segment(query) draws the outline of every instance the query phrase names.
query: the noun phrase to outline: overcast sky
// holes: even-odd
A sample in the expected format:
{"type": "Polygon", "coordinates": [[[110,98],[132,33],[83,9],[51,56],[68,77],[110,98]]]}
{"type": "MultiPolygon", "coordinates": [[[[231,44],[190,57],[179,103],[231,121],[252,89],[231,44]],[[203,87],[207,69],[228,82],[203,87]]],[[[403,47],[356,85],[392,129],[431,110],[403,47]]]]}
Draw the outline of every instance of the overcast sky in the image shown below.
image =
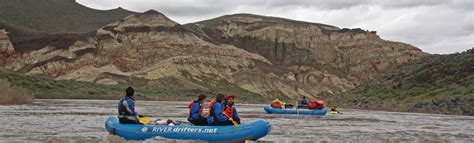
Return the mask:
{"type": "Polygon", "coordinates": [[[77,2],[84,5],[92,8],[105,10],[120,7],[133,11],[142,12],[152,9],[162,12],[170,18],[182,24],[204,20],[228,14],[243,13],[249,13],[261,15],[272,16],[304,21],[322,23],[344,28],[360,28],[375,31],[384,39],[395,41],[399,41],[411,44],[429,53],[433,53],[442,54],[460,52],[474,47],[474,0],[376,0],[346,0],[334,2],[328,2],[324,0],[243,0],[238,1],[230,0],[77,0],[77,2]]]}

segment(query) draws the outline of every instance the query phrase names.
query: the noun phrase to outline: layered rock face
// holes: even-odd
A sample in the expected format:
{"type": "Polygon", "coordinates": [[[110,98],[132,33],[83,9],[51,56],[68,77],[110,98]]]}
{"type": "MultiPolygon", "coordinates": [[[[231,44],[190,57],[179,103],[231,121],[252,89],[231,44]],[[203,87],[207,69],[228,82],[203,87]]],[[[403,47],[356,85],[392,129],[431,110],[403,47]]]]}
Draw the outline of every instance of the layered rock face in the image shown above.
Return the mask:
{"type": "MultiPolygon", "coordinates": [[[[157,11],[148,11],[144,13],[132,15],[98,29],[93,35],[85,34],[78,34],[31,36],[33,40],[27,40],[12,42],[16,52],[17,57],[7,58],[13,61],[6,64],[5,68],[32,74],[45,74],[57,79],[69,79],[107,84],[151,85],[157,80],[170,78],[183,80],[197,84],[204,83],[215,86],[226,84],[231,87],[235,86],[268,97],[299,97],[303,96],[312,97],[338,95],[357,86],[363,80],[370,79],[375,75],[407,61],[423,57],[425,54],[411,45],[383,40],[373,32],[365,31],[358,29],[341,29],[333,26],[268,17],[241,14],[221,17],[205,21],[183,25],[178,24],[157,11]],[[29,42],[34,48],[23,46],[29,42]]],[[[21,36],[12,36],[17,39],[21,36]]]]}
{"type": "Polygon", "coordinates": [[[310,86],[312,95],[325,94],[336,95],[353,88],[358,85],[360,81],[370,79],[375,75],[410,60],[419,58],[427,55],[417,48],[407,44],[383,40],[374,31],[366,31],[359,29],[342,29],[332,26],[321,24],[289,20],[285,19],[244,14],[237,14],[185,25],[202,37],[217,43],[230,44],[253,53],[259,54],[270,60],[275,66],[274,68],[278,68],[284,73],[276,74],[280,77],[284,77],[301,87],[310,86]]]}

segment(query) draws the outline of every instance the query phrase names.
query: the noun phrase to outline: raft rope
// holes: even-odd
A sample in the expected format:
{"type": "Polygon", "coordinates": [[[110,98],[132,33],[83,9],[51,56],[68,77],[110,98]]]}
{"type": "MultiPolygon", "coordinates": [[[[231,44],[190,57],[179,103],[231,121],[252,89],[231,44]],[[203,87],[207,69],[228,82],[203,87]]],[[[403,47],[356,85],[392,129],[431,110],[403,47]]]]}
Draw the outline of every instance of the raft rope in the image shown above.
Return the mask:
{"type": "MultiPolygon", "coordinates": [[[[133,131],[131,130],[121,129],[111,126],[115,133],[116,133],[116,130],[118,130],[133,133],[147,134],[151,134],[153,135],[159,133],[164,134],[168,134],[172,133],[177,134],[221,134],[225,133],[238,131],[242,130],[246,130],[261,126],[265,125],[269,125],[268,121],[266,124],[253,125],[249,127],[243,128],[234,128],[234,130],[223,131],[215,133],[202,133],[184,132],[164,132],[166,133],[161,132],[157,132],[153,133],[147,132],[133,131]]],[[[142,127],[149,127],[153,128],[155,126],[151,126],[145,125],[142,127]]],[[[174,127],[187,127],[185,126],[171,126],[174,127]]],[[[218,127],[220,126],[215,126],[218,127]]]]}

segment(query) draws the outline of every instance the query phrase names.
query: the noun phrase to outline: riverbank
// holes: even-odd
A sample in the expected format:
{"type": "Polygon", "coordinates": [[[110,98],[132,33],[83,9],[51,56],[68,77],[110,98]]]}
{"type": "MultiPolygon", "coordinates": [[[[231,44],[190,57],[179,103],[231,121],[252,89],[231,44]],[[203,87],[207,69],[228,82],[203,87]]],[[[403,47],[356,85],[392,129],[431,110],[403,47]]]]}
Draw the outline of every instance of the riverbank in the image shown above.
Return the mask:
{"type": "MultiPolygon", "coordinates": [[[[370,90],[351,92],[356,94],[343,96],[335,98],[325,97],[319,99],[326,101],[326,107],[336,106],[353,109],[362,109],[407,112],[432,113],[439,114],[468,115],[474,115],[473,96],[444,96],[440,98],[442,96],[415,96],[401,99],[396,96],[381,96],[378,92],[374,92],[370,90]]],[[[94,99],[117,100],[124,96],[124,89],[128,86],[123,84],[115,85],[107,85],[71,80],[53,80],[49,78],[40,76],[29,76],[12,72],[6,72],[4,71],[0,73],[0,80],[6,81],[3,83],[21,90],[22,95],[29,95],[34,94],[36,99],[94,99]]],[[[169,81],[167,86],[165,83],[158,83],[152,86],[133,86],[136,90],[135,98],[139,100],[158,101],[188,101],[192,100],[200,93],[204,93],[212,96],[218,93],[225,93],[238,95],[236,101],[239,103],[251,103],[266,104],[270,103],[273,99],[263,97],[257,94],[240,89],[236,89],[227,87],[214,87],[210,86],[200,89],[194,89],[175,85],[181,85],[169,81]]],[[[30,96],[14,96],[14,100],[6,101],[12,104],[19,104],[31,102],[30,96]]],[[[288,99],[279,99],[288,103],[294,104],[296,100],[287,98],[288,99]]],[[[12,90],[4,90],[6,91],[13,92],[12,90]]],[[[10,98],[2,98],[4,100],[10,98]]]]}

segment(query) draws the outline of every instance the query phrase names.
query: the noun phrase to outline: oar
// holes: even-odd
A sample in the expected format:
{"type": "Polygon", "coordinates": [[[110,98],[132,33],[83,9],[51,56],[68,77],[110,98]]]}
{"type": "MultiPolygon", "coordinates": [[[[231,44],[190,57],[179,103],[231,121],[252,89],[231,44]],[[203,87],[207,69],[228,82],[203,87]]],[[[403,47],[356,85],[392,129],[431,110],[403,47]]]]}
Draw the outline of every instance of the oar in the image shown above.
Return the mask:
{"type": "Polygon", "coordinates": [[[150,123],[152,119],[147,117],[141,117],[140,119],[139,117],[139,122],[145,125],[150,123]]]}
{"type": "MultiPolygon", "coordinates": [[[[236,121],[232,120],[232,122],[236,128],[239,128],[238,123],[236,121]]],[[[227,114],[223,114],[230,119],[232,118],[227,115],[227,114]]]]}
{"type": "Polygon", "coordinates": [[[298,96],[295,102],[295,103],[297,114],[299,114],[298,105],[298,96]]]}

